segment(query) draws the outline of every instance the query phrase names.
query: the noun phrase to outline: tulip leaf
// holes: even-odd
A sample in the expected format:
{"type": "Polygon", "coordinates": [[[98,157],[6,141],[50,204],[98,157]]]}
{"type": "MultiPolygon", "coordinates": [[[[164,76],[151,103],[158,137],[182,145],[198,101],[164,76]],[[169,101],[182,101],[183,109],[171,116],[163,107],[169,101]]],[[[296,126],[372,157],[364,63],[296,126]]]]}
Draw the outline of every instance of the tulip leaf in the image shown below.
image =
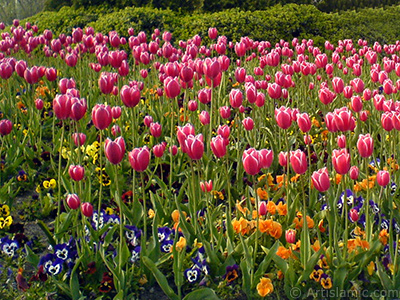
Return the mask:
{"type": "Polygon", "coordinates": [[[263,260],[260,264],[256,272],[255,272],[253,284],[252,288],[254,288],[256,283],[258,282],[261,277],[265,274],[272,259],[273,254],[276,253],[279,246],[279,241],[276,241],[274,245],[269,249],[268,249],[265,247],[261,246],[266,255],[263,260]]]}
{"type": "Polygon", "coordinates": [[[250,268],[248,264],[246,259],[243,259],[240,264],[240,268],[242,273],[243,279],[242,287],[248,298],[250,298],[251,292],[251,283],[250,272],[250,268]]]}
{"type": "Polygon", "coordinates": [[[152,272],[158,283],[161,288],[168,297],[173,300],[179,300],[178,294],[177,296],[169,285],[167,279],[163,273],[157,268],[153,261],[151,261],[148,257],[144,256],[142,258],[143,263],[149,268],[149,270],[152,272]]]}
{"type": "Polygon", "coordinates": [[[324,245],[322,245],[319,250],[312,255],[306,264],[306,268],[305,269],[300,277],[297,282],[297,285],[300,285],[302,281],[304,281],[308,279],[319,259],[321,255],[324,250],[324,245]]]}
{"type": "Polygon", "coordinates": [[[386,291],[393,290],[393,283],[389,276],[387,275],[380,262],[378,262],[376,263],[377,267],[377,272],[380,279],[383,287],[386,291]]]}
{"type": "Polygon", "coordinates": [[[29,263],[36,267],[37,266],[38,266],[40,260],[38,255],[35,254],[30,247],[25,244],[25,247],[24,247],[27,254],[26,259],[29,263]]]}
{"type": "Polygon", "coordinates": [[[38,225],[42,230],[48,239],[50,245],[54,247],[57,244],[52,234],[46,225],[42,220],[38,220],[36,221],[38,225]]]}
{"type": "Polygon", "coordinates": [[[218,300],[220,299],[215,293],[212,289],[208,288],[202,288],[204,289],[200,289],[193,291],[185,296],[183,299],[184,300],[218,300]]]}

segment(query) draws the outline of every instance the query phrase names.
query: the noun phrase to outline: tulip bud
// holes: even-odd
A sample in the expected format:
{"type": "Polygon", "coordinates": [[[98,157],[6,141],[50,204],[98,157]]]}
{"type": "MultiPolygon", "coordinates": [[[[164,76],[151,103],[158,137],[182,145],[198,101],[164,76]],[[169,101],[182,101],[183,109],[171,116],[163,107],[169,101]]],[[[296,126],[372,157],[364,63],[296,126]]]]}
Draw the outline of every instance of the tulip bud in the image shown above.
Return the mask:
{"type": "Polygon", "coordinates": [[[5,136],[11,133],[13,126],[12,122],[11,121],[7,119],[4,119],[0,121],[0,134],[1,136],[5,136]]]}
{"type": "Polygon", "coordinates": [[[185,148],[185,150],[189,157],[193,160],[198,160],[202,158],[204,151],[203,135],[201,134],[195,136],[191,134],[186,137],[186,138],[184,142],[185,148]]]}
{"type": "Polygon", "coordinates": [[[131,151],[128,156],[131,166],[134,170],[138,172],[142,172],[146,170],[149,164],[151,155],[149,150],[146,146],[141,148],[136,148],[131,151]]]}
{"type": "Polygon", "coordinates": [[[196,111],[198,107],[198,105],[197,101],[193,100],[190,100],[188,103],[188,109],[193,112],[194,111],[196,111]]]}
{"type": "Polygon", "coordinates": [[[169,147],[169,151],[172,155],[173,156],[177,155],[178,149],[179,148],[175,145],[169,147]]]}
{"type": "Polygon", "coordinates": [[[87,217],[89,218],[93,216],[93,208],[92,204],[88,203],[90,202],[84,202],[86,203],[82,203],[81,208],[82,214],[87,217]]]}
{"type": "Polygon", "coordinates": [[[254,122],[252,118],[248,117],[243,120],[242,121],[243,127],[244,125],[245,130],[250,131],[254,128],[254,122]]]}
{"type": "Polygon", "coordinates": [[[382,170],[378,172],[376,176],[376,180],[378,184],[379,185],[383,187],[384,187],[389,184],[390,180],[390,174],[389,172],[385,170],[382,170]]]}
{"type": "Polygon", "coordinates": [[[308,132],[311,128],[311,122],[308,114],[306,113],[302,113],[297,115],[297,122],[300,129],[303,133],[304,133],[308,132]]]}
{"type": "Polygon", "coordinates": [[[113,164],[119,164],[122,160],[125,153],[125,142],[123,138],[124,137],[119,137],[112,141],[111,139],[107,138],[105,142],[104,149],[105,147],[105,153],[108,160],[113,164]]]}
{"type": "Polygon", "coordinates": [[[278,156],[279,163],[282,167],[286,167],[288,163],[287,158],[287,152],[280,152],[278,156]]]}
{"type": "Polygon", "coordinates": [[[267,205],[265,201],[261,201],[259,205],[259,207],[258,212],[260,216],[262,216],[266,215],[268,211],[267,210],[267,205]]]}
{"type": "Polygon", "coordinates": [[[204,125],[210,124],[210,116],[208,112],[206,111],[202,111],[199,115],[199,119],[203,126],[204,125]]]}
{"type": "Polygon", "coordinates": [[[342,175],[346,174],[349,171],[350,167],[350,156],[346,149],[334,149],[332,153],[332,163],[337,173],[341,174],[342,175]]]}
{"type": "Polygon", "coordinates": [[[80,199],[77,194],[69,194],[66,199],[67,204],[70,208],[74,210],[79,208],[80,204],[80,199]]]}
{"type": "Polygon", "coordinates": [[[111,132],[114,137],[120,135],[121,133],[121,128],[117,125],[116,124],[112,126],[111,131],[111,132]]]}
{"type": "Polygon", "coordinates": [[[219,110],[220,114],[223,119],[227,119],[230,118],[231,114],[231,109],[227,106],[223,106],[219,108],[219,110]]]}
{"type": "Polygon", "coordinates": [[[118,119],[121,115],[122,111],[120,106],[115,106],[111,108],[111,112],[113,120],[114,119],[118,119]]]}
{"type": "Polygon", "coordinates": [[[225,140],[222,136],[218,135],[217,137],[213,137],[210,143],[211,148],[214,154],[217,158],[220,158],[226,155],[227,152],[225,140]]]}
{"type": "Polygon", "coordinates": [[[349,174],[351,179],[353,180],[357,180],[359,176],[359,168],[356,166],[352,166],[350,169],[349,174]]]}
{"type": "Polygon", "coordinates": [[[150,132],[152,136],[156,137],[156,138],[161,136],[162,132],[162,126],[157,122],[155,123],[151,123],[150,126],[150,132]]]}
{"type": "Polygon", "coordinates": [[[101,130],[105,129],[111,124],[112,120],[112,114],[110,106],[102,104],[97,104],[93,107],[92,114],[92,119],[93,123],[97,129],[101,130]]]}
{"type": "Polygon", "coordinates": [[[338,147],[342,149],[345,148],[346,148],[346,137],[345,135],[341,135],[337,137],[337,141],[338,147]]]}
{"type": "Polygon", "coordinates": [[[358,221],[359,219],[359,214],[357,210],[353,208],[351,209],[350,209],[349,213],[349,217],[350,221],[354,223],[358,221]]]}
{"type": "Polygon", "coordinates": [[[374,147],[374,142],[372,137],[368,134],[364,135],[360,134],[357,143],[357,148],[359,152],[361,157],[366,158],[370,157],[372,155],[374,147]]]}
{"type": "Polygon", "coordinates": [[[35,100],[35,105],[36,109],[41,110],[43,109],[44,103],[42,99],[39,98],[35,100]]]}
{"type": "Polygon", "coordinates": [[[213,187],[213,183],[212,180],[207,181],[209,182],[205,181],[206,182],[201,181],[200,184],[201,190],[204,192],[211,192],[213,187]]]}
{"type": "Polygon", "coordinates": [[[275,109],[275,118],[277,123],[280,128],[284,129],[288,129],[291,125],[292,121],[291,114],[291,109],[283,106],[278,109],[275,109]]]}
{"type": "Polygon", "coordinates": [[[290,152],[290,162],[295,173],[298,174],[304,174],[307,170],[307,161],[305,153],[299,149],[298,150],[290,152]]]}
{"type": "Polygon", "coordinates": [[[294,244],[296,241],[296,230],[292,229],[287,229],[289,230],[286,230],[285,234],[285,238],[287,242],[287,243],[294,244]]]}
{"type": "Polygon", "coordinates": [[[243,165],[246,172],[250,175],[254,175],[258,174],[261,168],[259,160],[259,156],[258,151],[253,148],[244,151],[242,158],[243,165]]]}
{"type": "Polygon", "coordinates": [[[269,168],[271,165],[273,161],[274,155],[272,150],[262,149],[258,151],[259,157],[260,168],[265,169],[269,168]]]}
{"type": "Polygon", "coordinates": [[[163,156],[165,149],[165,148],[162,144],[158,144],[153,146],[153,152],[156,157],[160,157],[159,158],[163,156]]]}
{"type": "Polygon", "coordinates": [[[75,146],[80,147],[78,146],[82,146],[85,143],[86,139],[86,135],[82,133],[76,133],[72,134],[72,137],[74,141],[75,146]]]}
{"type": "Polygon", "coordinates": [[[75,181],[79,181],[83,179],[85,171],[83,166],[77,165],[70,165],[69,169],[68,171],[71,178],[75,181]]]}
{"type": "Polygon", "coordinates": [[[314,187],[320,192],[324,192],[328,190],[330,186],[330,181],[328,172],[326,167],[314,172],[313,173],[311,177],[314,187]]]}

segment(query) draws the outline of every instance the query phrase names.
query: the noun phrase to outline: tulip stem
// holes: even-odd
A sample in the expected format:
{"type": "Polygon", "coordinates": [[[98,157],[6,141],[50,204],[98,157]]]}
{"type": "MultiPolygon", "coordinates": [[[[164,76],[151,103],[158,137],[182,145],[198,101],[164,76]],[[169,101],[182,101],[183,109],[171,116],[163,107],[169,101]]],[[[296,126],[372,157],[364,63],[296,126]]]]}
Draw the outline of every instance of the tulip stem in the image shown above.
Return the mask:
{"type": "Polygon", "coordinates": [[[99,180],[100,184],[99,189],[99,193],[98,210],[98,216],[100,217],[101,212],[102,198],[103,177],[103,173],[102,156],[102,130],[100,130],[100,140],[99,145],[100,143],[99,150],[99,161],[100,165],[99,180]]]}
{"type": "Polygon", "coordinates": [[[258,247],[259,227],[259,212],[258,214],[259,206],[258,195],[256,189],[256,177],[257,176],[253,175],[253,188],[255,199],[256,220],[256,224],[255,241],[255,247],[253,255],[253,263],[251,269],[251,282],[250,286],[253,286],[255,272],[254,271],[254,267],[256,264],[257,255],[258,247]]]}
{"type": "Polygon", "coordinates": [[[366,199],[364,203],[365,206],[364,211],[366,218],[366,238],[369,243],[370,243],[371,239],[370,219],[369,212],[369,184],[368,167],[368,163],[366,159],[364,161],[367,184],[366,186],[367,192],[366,190],[367,194],[366,199]]]}
{"type": "MultiPolygon", "coordinates": [[[[118,272],[121,277],[122,274],[122,267],[123,261],[122,263],[123,254],[122,256],[123,250],[124,240],[123,227],[125,223],[122,207],[118,181],[118,169],[117,165],[113,165],[115,166],[114,177],[116,189],[115,199],[117,204],[118,204],[120,213],[119,231],[120,237],[119,235],[120,240],[119,247],[119,253],[118,272]]],[[[100,218],[100,213],[98,215],[100,218]]]]}
{"type": "Polygon", "coordinates": [[[62,149],[64,137],[64,132],[65,130],[64,125],[62,122],[61,132],[61,136],[59,148],[59,152],[58,159],[59,159],[58,163],[58,182],[57,180],[58,188],[58,198],[57,215],[55,227],[55,232],[58,233],[59,226],[60,221],[61,203],[61,167],[62,153],[62,149]]]}
{"type": "Polygon", "coordinates": [[[191,171],[192,175],[192,190],[193,196],[192,194],[192,199],[188,200],[190,201],[191,213],[191,218],[193,221],[196,237],[199,233],[198,225],[198,221],[196,217],[196,200],[195,181],[195,173],[192,160],[190,160],[191,171]]]}
{"type": "MultiPolygon", "coordinates": [[[[227,187],[228,201],[228,205],[226,213],[227,224],[226,224],[228,235],[228,245],[232,243],[233,233],[232,223],[231,218],[232,218],[231,213],[232,215],[231,190],[231,186],[229,168],[229,164],[228,155],[226,155],[226,162],[225,167],[226,171],[227,187]]],[[[228,253],[229,255],[229,251],[228,249],[228,253]]]]}
{"type": "Polygon", "coordinates": [[[346,179],[346,174],[343,174],[342,176],[343,181],[344,197],[343,203],[344,211],[345,226],[344,235],[343,255],[344,259],[346,256],[347,245],[348,237],[348,210],[347,197],[346,182],[345,177],[346,179]]]}
{"type": "Polygon", "coordinates": [[[147,208],[146,203],[145,192],[144,175],[142,171],[141,174],[141,180],[142,190],[143,200],[142,198],[143,204],[143,230],[144,234],[141,240],[141,253],[144,253],[141,255],[145,256],[146,254],[146,248],[147,230],[147,208]]]}

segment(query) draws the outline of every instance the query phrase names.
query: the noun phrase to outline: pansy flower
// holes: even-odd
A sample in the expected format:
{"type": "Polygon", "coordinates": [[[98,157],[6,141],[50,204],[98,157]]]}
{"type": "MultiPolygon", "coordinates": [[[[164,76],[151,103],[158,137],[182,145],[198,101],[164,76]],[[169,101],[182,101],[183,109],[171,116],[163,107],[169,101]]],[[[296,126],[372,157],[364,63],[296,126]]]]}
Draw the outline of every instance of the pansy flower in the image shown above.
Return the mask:
{"type": "Polygon", "coordinates": [[[52,262],[51,266],[50,264],[47,265],[47,269],[45,268],[48,274],[53,275],[53,276],[57,275],[62,272],[63,266],[63,262],[65,262],[61,259],[57,258],[52,262]]]}
{"type": "Polygon", "coordinates": [[[7,237],[5,237],[0,240],[0,248],[2,252],[11,257],[14,257],[16,254],[17,249],[18,251],[19,246],[17,241],[11,240],[7,237]]]}
{"type": "Polygon", "coordinates": [[[69,246],[65,243],[63,244],[59,244],[54,246],[54,253],[56,257],[64,261],[66,261],[69,257],[70,259],[70,251],[69,246]]]}
{"type": "Polygon", "coordinates": [[[50,253],[41,257],[40,261],[39,262],[39,267],[42,266],[47,273],[47,270],[53,263],[54,258],[55,260],[55,255],[51,253],[50,253]]]}
{"type": "Polygon", "coordinates": [[[105,223],[108,224],[120,224],[120,220],[119,216],[114,214],[110,215],[106,214],[106,219],[105,223]]]}
{"type": "Polygon", "coordinates": [[[126,230],[125,235],[128,241],[131,245],[135,247],[138,245],[139,245],[139,240],[141,236],[142,232],[142,231],[137,228],[136,226],[132,225],[125,225],[126,230]]]}
{"type": "Polygon", "coordinates": [[[158,238],[160,243],[161,243],[165,240],[169,239],[170,236],[172,232],[170,228],[168,227],[161,227],[159,228],[158,229],[158,238]]]}
{"type": "Polygon", "coordinates": [[[0,229],[6,228],[12,225],[13,221],[13,218],[11,216],[5,217],[7,218],[0,217],[0,229]]]}
{"type": "Polygon", "coordinates": [[[331,277],[326,274],[322,274],[320,282],[322,287],[325,289],[331,289],[332,287],[332,281],[331,277]]]}
{"type": "Polygon", "coordinates": [[[6,217],[10,215],[10,209],[8,205],[6,204],[2,204],[4,205],[0,206],[0,214],[1,216],[6,217]]]}
{"type": "Polygon", "coordinates": [[[170,253],[172,249],[173,245],[173,240],[165,240],[161,243],[160,247],[161,251],[165,253],[170,253]]]}
{"type": "Polygon", "coordinates": [[[380,211],[379,206],[372,200],[370,200],[369,202],[370,208],[371,206],[372,211],[374,214],[378,214],[380,211]]]}
{"type": "Polygon", "coordinates": [[[132,253],[131,251],[132,256],[130,260],[133,264],[134,263],[139,260],[140,256],[141,247],[140,246],[136,246],[132,251],[132,253]]]}
{"type": "Polygon", "coordinates": [[[397,221],[393,218],[392,220],[392,224],[393,228],[396,232],[398,234],[400,234],[400,227],[397,221]]]}
{"type": "Polygon", "coordinates": [[[316,265],[314,268],[314,269],[310,275],[310,279],[312,279],[316,281],[317,282],[319,282],[323,273],[324,273],[322,269],[319,265],[316,265]]]}
{"type": "Polygon", "coordinates": [[[93,214],[92,218],[92,222],[93,228],[97,230],[102,228],[104,225],[104,211],[101,211],[100,214],[100,216],[96,210],[93,214]]]}
{"type": "Polygon", "coordinates": [[[226,272],[223,276],[222,278],[227,281],[228,285],[232,283],[232,282],[238,278],[239,274],[239,266],[236,264],[229,266],[226,267],[226,272]]]}
{"type": "Polygon", "coordinates": [[[184,273],[185,278],[191,283],[195,282],[199,280],[201,275],[201,271],[196,265],[192,266],[192,267],[185,270],[184,273]]]}
{"type": "Polygon", "coordinates": [[[22,171],[19,171],[17,176],[17,180],[21,182],[22,181],[24,182],[28,180],[28,178],[26,172],[24,170],[20,170],[22,171]]]}

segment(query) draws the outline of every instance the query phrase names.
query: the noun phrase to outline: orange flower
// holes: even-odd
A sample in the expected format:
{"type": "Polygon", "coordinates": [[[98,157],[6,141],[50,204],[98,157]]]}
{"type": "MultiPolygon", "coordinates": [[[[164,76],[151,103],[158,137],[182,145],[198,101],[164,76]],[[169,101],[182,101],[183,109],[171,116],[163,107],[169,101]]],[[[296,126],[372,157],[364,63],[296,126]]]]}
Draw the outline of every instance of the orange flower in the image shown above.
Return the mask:
{"type": "Polygon", "coordinates": [[[243,215],[247,215],[249,212],[248,208],[246,207],[243,208],[241,205],[241,204],[238,200],[236,203],[236,209],[242,213],[243,215]]]}
{"type": "Polygon", "coordinates": [[[310,228],[310,229],[314,227],[315,224],[312,218],[308,216],[306,216],[307,224],[308,228],[310,228]]]}
{"type": "Polygon", "coordinates": [[[323,233],[327,230],[326,229],[323,225],[323,219],[321,219],[318,224],[318,227],[321,233],[323,233]]]}
{"type": "Polygon", "coordinates": [[[272,293],[274,289],[273,285],[272,284],[271,279],[263,277],[264,278],[261,278],[259,283],[257,284],[257,288],[258,294],[262,297],[264,297],[272,293]]]}
{"type": "Polygon", "coordinates": [[[318,252],[320,248],[320,244],[319,240],[316,240],[312,246],[311,246],[314,251],[317,252],[318,252]]]}
{"type": "Polygon", "coordinates": [[[386,245],[388,240],[388,233],[386,229],[382,229],[384,230],[381,230],[379,234],[379,238],[380,242],[384,245],[386,245]]]}
{"type": "Polygon", "coordinates": [[[269,234],[276,239],[279,239],[282,235],[282,227],[280,223],[273,221],[272,225],[272,229],[270,230],[269,234]]]}
{"type": "Polygon", "coordinates": [[[257,191],[257,195],[258,195],[260,199],[264,200],[268,200],[268,192],[262,189],[263,188],[258,188],[257,191]]]}
{"type": "Polygon", "coordinates": [[[287,204],[282,203],[284,202],[279,202],[277,206],[276,207],[277,210],[279,215],[282,216],[286,216],[287,214],[287,204]]]}
{"type": "Polygon", "coordinates": [[[280,246],[277,251],[276,254],[282,258],[284,259],[288,259],[291,256],[292,252],[290,248],[288,249],[284,248],[286,247],[280,246]]]}
{"type": "Polygon", "coordinates": [[[336,185],[337,185],[341,182],[342,178],[342,175],[340,174],[336,174],[335,179],[336,185]]]}
{"type": "Polygon", "coordinates": [[[180,215],[178,210],[174,210],[171,215],[172,218],[174,222],[175,223],[179,222],[179,219],[180,215]]]}
{"type": "Polygon", "coordinates": [[[247,234],[249,231],[249,225],[247,220],[242,217],[238,220],[237,221],[235,217],[232,221],[232,225],[234,230],[236,234],[240,233],[243,235],[247,234]]]}
{"type": "Polygon", "coordinates": [[[285,174],[281,175],[276,176],[276,181],[278,185],[278,188],[280,188],[283,186],[284,180],[286,183],[287,186],[287,180],[284,178],[286,178],[285,174]]]}
{"type": "Polygon", "coordinates": [[[284,277],[284,275],[282,271],[280,270],[278,270],[277,275],[278,280],[282,280],[284,277]]]}
{"type": "Polygon", "coordinates": [[[267,211],[272,215],[274,215],[276,212],[276,204],[272,201],[268,201],[267,206],[267,211]]]}
{"type": "Polygon", "coordinates": [[[291,177],[291,182],[297,182],[300,177],[300,174],[296,174],[295,176],[291,177]]]}
{"type": "Polygon", "coordinates": [[[180,252],[185,248],[187,243],[185,238],[181,236],[179,240],[176,244],[176,249],[179,253],[180,252]]]}
{"type": "Polygon", "coordinates": [[[260,232],[265,233],[269,233],[273,226],[273,220],[271,219],[265,220],[261,220],[260,218],[259,223],[259,228],[260,232]]]}
{"type": "Polygon", "coordinates": [[[362,239],[359,237],[354,238],[356,239],[352,239],[348,240],[348,244],[347,246],[349,254],[358,248],[360,248],[364,250],[368,250],[369,248],[370,247],[368,242],[364,240],[360,240],[362,239]]]}

